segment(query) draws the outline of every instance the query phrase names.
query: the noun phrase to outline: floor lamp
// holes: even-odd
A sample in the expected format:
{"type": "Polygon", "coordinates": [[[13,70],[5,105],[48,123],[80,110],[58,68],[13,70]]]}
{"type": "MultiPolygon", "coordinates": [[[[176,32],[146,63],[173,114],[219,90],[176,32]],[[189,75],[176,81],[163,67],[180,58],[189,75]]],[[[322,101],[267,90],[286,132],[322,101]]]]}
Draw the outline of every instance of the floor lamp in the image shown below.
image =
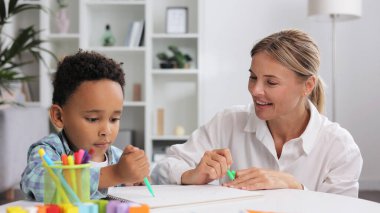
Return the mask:
{"type": "Polygon", "coordinates": [[[336,89],[335,84],[336,79],[335,60],[336,38],[335,33],[335,26],[336,22],[350,20],[358,18],[361,16],[361,10],[362,0],[308,0],[308,13],[309,17],[318,21],[328,21],[332,22],[332,32],[331,36],[332,42],[332,78],[331,82],[332,100],[332,121],[336,121],[336,89]]]}

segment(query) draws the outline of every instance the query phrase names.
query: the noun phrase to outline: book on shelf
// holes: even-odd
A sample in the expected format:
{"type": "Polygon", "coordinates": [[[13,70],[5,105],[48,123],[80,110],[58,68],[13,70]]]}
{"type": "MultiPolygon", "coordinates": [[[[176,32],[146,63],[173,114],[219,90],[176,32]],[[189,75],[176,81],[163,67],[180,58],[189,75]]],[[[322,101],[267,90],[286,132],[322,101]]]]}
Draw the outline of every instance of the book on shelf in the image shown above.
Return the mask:
{"type": "Polygon", "coordinates": [[[128,31],[126,39],[126,46],[131,47],[135,47],[142,46],[143,42],[144,30],[144,21],[134,21],[129,24],[128,31]]]}

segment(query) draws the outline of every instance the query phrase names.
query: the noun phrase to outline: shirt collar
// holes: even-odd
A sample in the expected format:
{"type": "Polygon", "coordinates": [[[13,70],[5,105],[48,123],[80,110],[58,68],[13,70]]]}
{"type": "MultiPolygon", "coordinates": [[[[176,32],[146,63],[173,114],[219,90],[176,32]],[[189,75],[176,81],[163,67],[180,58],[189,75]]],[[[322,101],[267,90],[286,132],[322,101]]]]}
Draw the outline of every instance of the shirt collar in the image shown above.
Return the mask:
{"type": "MultiPolygon", "coordinates": [[[[315,145],[317,136],[321,127],[322,119],[320,114],[312,102],[308,99],[308,104],[310,111],[310,118],[307,126],[305,130],[299,138],[302,142],[302,147],[305,153],[309,154],[315,145]]],[[[255,113],[253,104],[250,104],[249,118],[245,126],[244,131],[249,132],[255,132],[257,139],[263,143],[267,146],[273,146],[267,143],[271,140],[267,139],[272,138],[273,139],[265,121],[258,118],[255,113]]]]}
{"type": "Polygon", "coordinates": [[[64,151],[65,154],[69,155],[73,155],[74,152],[70,149],[70,147],[68,143],[68,141],[63,130],[62,131],[58,133],[58,135],[63,145],[64,151]]]}

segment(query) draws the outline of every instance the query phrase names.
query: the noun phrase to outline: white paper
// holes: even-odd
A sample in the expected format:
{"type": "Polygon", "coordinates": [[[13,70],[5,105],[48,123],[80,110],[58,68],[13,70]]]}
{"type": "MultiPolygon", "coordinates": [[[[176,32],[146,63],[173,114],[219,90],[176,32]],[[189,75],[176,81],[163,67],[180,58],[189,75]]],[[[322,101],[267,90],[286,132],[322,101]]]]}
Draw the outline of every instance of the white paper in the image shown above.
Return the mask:
{"type": "Polygon", "coordinates": [[[155,208],[173,206],[193,204],[235,199],[259,196],[261,194],[256,191],[248,191],[214,185],[151,185],[156,197],[152,197],[146,186],[117,187],[109,188],[108,193],[111,196],[142,204],[147,204],[151,208],[155,208]]]}

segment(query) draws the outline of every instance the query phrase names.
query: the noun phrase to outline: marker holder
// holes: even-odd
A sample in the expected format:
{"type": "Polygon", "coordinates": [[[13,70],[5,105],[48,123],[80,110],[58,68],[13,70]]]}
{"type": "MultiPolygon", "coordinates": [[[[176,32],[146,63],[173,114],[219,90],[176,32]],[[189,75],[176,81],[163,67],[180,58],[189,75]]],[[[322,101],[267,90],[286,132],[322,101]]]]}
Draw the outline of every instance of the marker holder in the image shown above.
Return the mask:
{"type": "Polygon", "coordinates": [[[73,194],[68,191],[67,187],[61,187],[65,184],[61,181],[55,181],[53,176],[56,175],[55,177],[62,176],[66,183],[77,196],[81,202],[86,202],[90,201],[90,164],[66,165],[62,165],[62,161],[56,161],[54,165],[50,166],[45,164],[44,185],[44,204],[66,204],[68,199],[70,203],[76,203],[75,197],[73,199],[73,194]],[[48,172],[48,170],[53,171],[54,175],[48,172]],[[58,187],[57,184],[61,184],[58,187]]]}

